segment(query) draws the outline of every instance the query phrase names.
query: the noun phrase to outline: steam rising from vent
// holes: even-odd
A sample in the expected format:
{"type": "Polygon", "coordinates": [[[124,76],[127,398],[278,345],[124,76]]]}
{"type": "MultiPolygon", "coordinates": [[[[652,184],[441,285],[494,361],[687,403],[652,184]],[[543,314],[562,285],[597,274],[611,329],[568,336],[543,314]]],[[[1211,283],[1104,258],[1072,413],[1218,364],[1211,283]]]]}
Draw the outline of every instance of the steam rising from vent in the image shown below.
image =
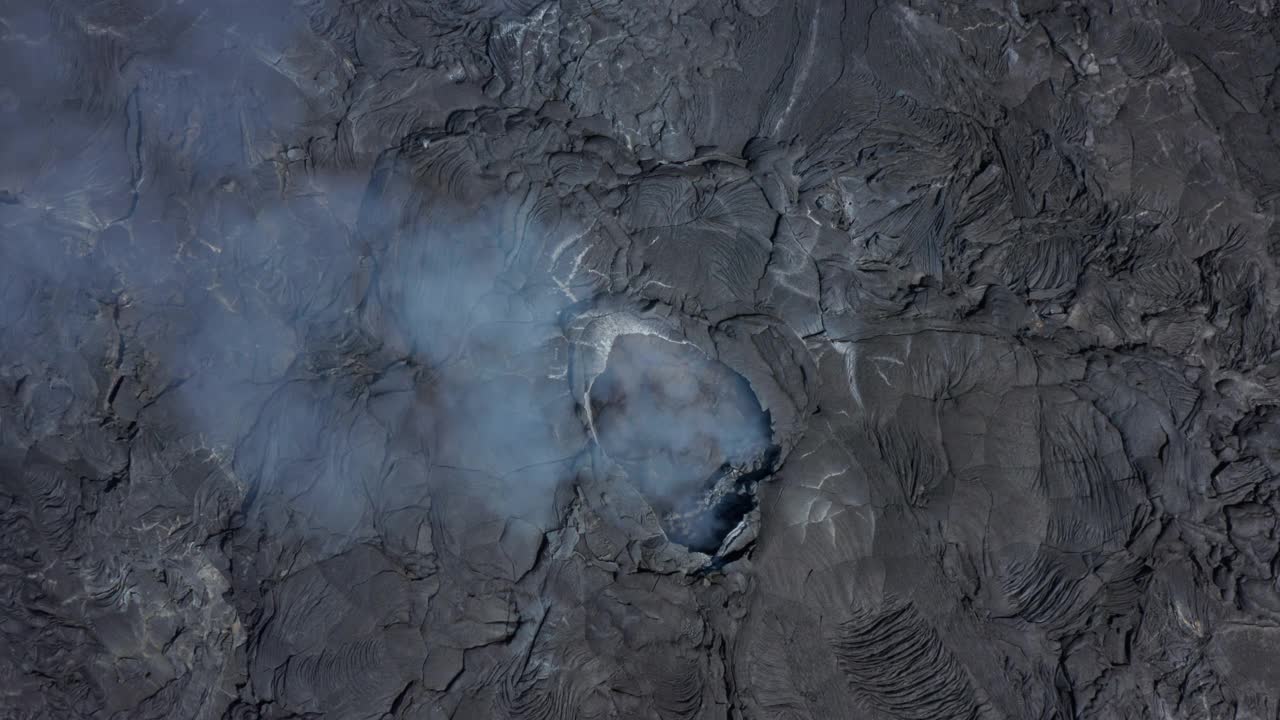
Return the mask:
{"type": "Polygon", "coordinates": [[[648,500],[662,519],[669,536],[696,550],[714,553],[725,533],[754,505],[751,490],[738,482],[765,467],[770,444],[769,420],[745,379],[721,363],[708,358],[693,346],[667,341],[651,335],[622,335],[615,341],[604,372],[593,383],[590,394],[593,422],[602,449],[626,471],[629,480],[648,500]]]}

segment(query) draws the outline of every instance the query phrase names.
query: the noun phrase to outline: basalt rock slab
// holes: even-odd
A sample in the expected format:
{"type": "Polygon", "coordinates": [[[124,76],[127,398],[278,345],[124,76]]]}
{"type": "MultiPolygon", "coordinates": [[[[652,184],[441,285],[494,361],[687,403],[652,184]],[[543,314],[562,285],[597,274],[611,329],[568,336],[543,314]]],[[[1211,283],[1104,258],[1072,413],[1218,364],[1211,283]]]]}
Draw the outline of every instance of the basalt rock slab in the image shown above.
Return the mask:
{"type": "Polygon", "coordinates": [[[1277,161],[1280,11],[1270,0],[1009,2],[942,0],[431,0],[172,3],[159,0],[11,0],[0,5],[0,628],[0,718],[360,719],[411,718],[875,718],[1274,718],[1280,710],[1280,493],[1280,165],[1277,161]]]}

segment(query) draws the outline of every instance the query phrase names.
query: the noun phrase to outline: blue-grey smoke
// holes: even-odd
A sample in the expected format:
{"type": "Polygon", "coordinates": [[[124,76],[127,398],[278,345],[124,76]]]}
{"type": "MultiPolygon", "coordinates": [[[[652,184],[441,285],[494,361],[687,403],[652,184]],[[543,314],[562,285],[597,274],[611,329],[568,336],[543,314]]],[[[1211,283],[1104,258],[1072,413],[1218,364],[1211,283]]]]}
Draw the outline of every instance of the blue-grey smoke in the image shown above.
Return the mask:
{"type": "MultiPolygon", "coordinates": [[[[507,222],[531,188],[451,193],[425,176],[402,197],[385,193],[368,169],[377,158],[409,154],[397,146],[434,118],[410,113],[375,119],[359,143],[342,123],[343,98],[370,96],[332,48],[362,41],[309,31],[301,10],[255,3],[157,5],[128,24],[68,5],[30,2],[0,17],[0,45],[18,81],[0,92],[0,131],[8,140],[0,180],[0,333],[5,347],[0,379],[23,392],[30,437],[55,438],[76,422],[97,422],[73,412],[89,398],[101,416],[156,434],[186,452],[210,452],[232,470],[244,491],[246,512],[275,527],[292,526],[335,545],[353,542],[401,510],[431,507],[433,494],[469,498],[455,507],[482,517],[527,516],[545,528],[555,523],[557,495],[590,441],[566,378],[573,349],[562,331],[562,315],[601,288],[590,284],[570,293],[550,276],[549,248],[584,229],[566,220],[507,222]]],[[[698,492],[720,465],[746,463],[768,443],[741,387],[728,390],[705,360],[652,372],[672,359],[642,343],[623,343],[608,378],[626,410],[605,412],[609,447],[639,488],[659,506],[698,492]]],[[[495,13],[477,4],[453,3],[432,12],[495,13]]]]}

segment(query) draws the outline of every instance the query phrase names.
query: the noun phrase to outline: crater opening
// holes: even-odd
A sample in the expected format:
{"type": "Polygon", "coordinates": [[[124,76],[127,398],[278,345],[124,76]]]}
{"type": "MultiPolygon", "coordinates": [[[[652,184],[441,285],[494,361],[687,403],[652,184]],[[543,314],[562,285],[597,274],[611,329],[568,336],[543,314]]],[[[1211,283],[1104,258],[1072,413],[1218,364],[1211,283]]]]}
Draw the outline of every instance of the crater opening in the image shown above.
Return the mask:
{"type": "Polygon", "coordinates": [[[615,340],[603,372],[593,381],[589,399],[598,442],[653,508],[670,540],[699,552],[715,554],[725,538],[756,505],[755,484],[770,472],[776,453],[771,446],[770,419],[743,376],[691,346],[648,335],[625,335],[615,340]]]}

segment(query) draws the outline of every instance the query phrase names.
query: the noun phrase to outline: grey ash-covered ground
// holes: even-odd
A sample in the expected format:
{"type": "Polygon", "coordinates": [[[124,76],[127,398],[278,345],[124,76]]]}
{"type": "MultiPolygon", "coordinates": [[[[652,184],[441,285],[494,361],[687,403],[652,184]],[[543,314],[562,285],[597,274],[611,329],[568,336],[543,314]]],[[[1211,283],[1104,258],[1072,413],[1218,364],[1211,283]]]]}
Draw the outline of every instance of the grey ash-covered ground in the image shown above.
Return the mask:
{"type": "Polygon", "coordinates": [[[1269,0],[8,0],[0,3],[0,719],[525,719],[1272,719],[1280,717],[1280,225],[1280,9],[1269,0]]]}

